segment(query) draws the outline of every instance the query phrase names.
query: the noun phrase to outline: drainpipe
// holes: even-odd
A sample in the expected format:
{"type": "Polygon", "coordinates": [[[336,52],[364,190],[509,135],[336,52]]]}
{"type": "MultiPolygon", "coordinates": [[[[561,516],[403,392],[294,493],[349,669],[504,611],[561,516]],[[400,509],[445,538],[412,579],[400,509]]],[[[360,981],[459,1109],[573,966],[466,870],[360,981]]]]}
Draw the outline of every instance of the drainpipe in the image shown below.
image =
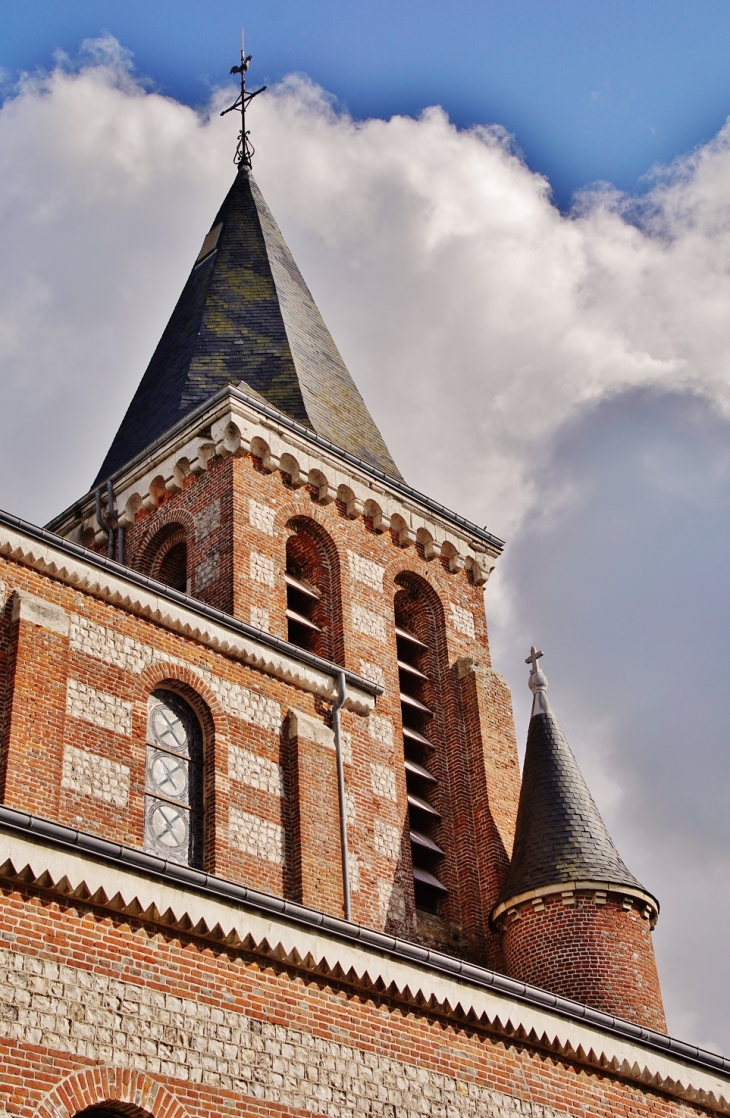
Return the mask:
{"type": "Polygon", "coordinates": [[[346,699],[346,682],[344,672],[339,672],[338,677],[338,694],[332,709],[332,721],[334,733],[337,770],[341,848],[344,909],[344,917],[347,922],[351,921],[351,906],[347,827],[347,806],[342,748],[340,711],[346,699]]]}
{"type": "Polygon", "coordinates": [[[113,487],[110,478],[107,482],[107,517],[103,517],[101,507],[101,487],[97,488],[95,492],[96,518],[98,523],[107,533],[107,550],[108,558],[114,559],[114,531],[117,530],[117,560],[120,564],[124,564],[124,528],[120,526],[115,507],[113,487]]]}

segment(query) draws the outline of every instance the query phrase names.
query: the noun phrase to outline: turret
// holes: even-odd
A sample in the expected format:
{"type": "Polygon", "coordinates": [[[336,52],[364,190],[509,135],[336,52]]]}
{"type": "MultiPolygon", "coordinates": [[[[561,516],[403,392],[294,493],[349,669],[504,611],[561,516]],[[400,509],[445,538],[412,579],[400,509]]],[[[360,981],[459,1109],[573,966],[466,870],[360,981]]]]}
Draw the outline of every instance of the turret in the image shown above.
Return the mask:
{"type": "Polygon", "coordinates": [[[527,662],[533,666],[528,680],[533,699],[511,865],[490,920],[501,933],[507,970],[511,976],[627,1020],[664,1032],[666,1027],[651,936],[659,911],[658,902],[628,870],[615,847],[547,699],[547,679],[536,663],[541,654],[533,648],[527,662]]]}

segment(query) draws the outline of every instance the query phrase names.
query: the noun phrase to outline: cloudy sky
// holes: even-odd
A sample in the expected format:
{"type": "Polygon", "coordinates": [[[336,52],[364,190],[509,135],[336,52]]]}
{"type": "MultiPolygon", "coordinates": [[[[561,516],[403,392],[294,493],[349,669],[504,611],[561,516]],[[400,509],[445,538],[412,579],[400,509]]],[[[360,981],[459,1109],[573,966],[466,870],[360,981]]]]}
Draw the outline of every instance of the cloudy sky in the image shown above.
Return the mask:
{"type": "MultiPolygon", "coordinates": [[[[524,658],[532,642],[543,646],[553,704],[628,866],[663,903],[655,940],[671,1033],[729,1054],[727,931],[730,907],[729,737],[724,712],[730,619],[730,167],[730,83],[716,49],[728,22],[725,6],[661,4],[674,20],[672,38],[658,22],[649,50],[649,26],[622,45],[586,24],[587,61],[578,41],[552,31],[555,48],[543,62],[551,87],[532,79],[533,112],[521,106],[520,77],[539,50],[541,27],[500,25],[479,30],[498,76],[484,79],[469,19],[479,5],[459,4],[429,95],[434,28],[404,46],[408,3],[402,0],[376,61],[383,75],[369,99],[355,33],[370,50],[374,29],[348,25],[346,48],[317,50],[312,29],[297,31],[313,53],[297,62],[291,21],[278,38],[264,19],[257,30],[272,59],[251,77],[273,82],[252,110],[256,175],[366,400],[408,481],[509,541],[487,593],[494,661],[511,682],[521,741],[529,709],[524,658]],[[583,90],[569,121],[567,90],[583,90]]],[[[204,63],[191,79],[178,54],[194,55],[194,35],[153,51],[160,27],[90,18],[94,5],[79,3],[66,25],[39,19],[52,8],[40,2],[4,42],[0,190],[0,506],[41,524],[87,489],[142,373],[232,175],[236,122],[217,114],[230,96],[224,65],[210,78],[217,57],[201,32],[204,63]]]]}

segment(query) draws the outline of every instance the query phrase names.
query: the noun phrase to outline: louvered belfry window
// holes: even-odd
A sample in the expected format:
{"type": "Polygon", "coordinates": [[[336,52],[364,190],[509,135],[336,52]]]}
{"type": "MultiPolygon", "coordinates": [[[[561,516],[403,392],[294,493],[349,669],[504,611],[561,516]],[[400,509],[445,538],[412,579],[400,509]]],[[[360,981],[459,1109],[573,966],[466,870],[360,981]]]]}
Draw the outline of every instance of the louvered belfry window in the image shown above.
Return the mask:
{"type": "Polygon", "coordinates": [[[200,723],[191,706],[175,692],[163,688],[153,691],[148,700],[144,847],[146,851],[180,864],[195,866],[200,864],[202,841],[202,735],[200,723]]]}
{"type": "Polygon", "coordinates": [[[304,518],[297,518],[287,525],[292,531],[286,546],[286,569],[285,573],[287,634],[291,642],[329,660],[341,663],[341,624],[339,618],[338,595],[332,557],[328,553],[328,539],[319,527],[304,518]]]}
{"type": "Polygon", "coordinates": [[[437,912],[439,903],[448,893],[441,881],[439,867],[446,854],[437,841],[441,815],[434,802],[437,798],[438,782],[432,771],[437,746],[432,730],[434,712],[432,708],[436,657],[429,639],[434,634],[428,606],[414,586],[397,594],[395,615],[406,777],[415,898],[417,907],[433,912],[437,912]]]}

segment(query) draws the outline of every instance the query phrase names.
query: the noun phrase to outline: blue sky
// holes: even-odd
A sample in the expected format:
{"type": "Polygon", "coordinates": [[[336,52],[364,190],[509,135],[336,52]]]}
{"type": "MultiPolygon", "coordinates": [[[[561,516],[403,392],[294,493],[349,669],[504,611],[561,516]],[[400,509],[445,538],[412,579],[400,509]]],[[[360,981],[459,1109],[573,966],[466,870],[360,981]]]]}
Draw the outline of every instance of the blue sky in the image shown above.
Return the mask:
{"type": "Polygon", "coordinates": [[[574,191],[595,180],[608,180],[622,190],[635,191],[639,180],[656,162],[665,163],[715,134],[730,112],[730,6],[726,0],[455,0],[448,4],[425,0],[287,2],[270,0],[257,4],[218,0],[77,1],[61,4],[55,0],[1,0],[0,63],[10,84],[21,70],[51,65],[55,50],[76,51],[81,40],[108,31],[134,53],[136,64],[163,92],[192,105],[206,101],[210,87],[221,83],[235,59],[240,25],[245,24],[249,49],[255,54],[254,78],[270,83],[293,71],[304,71],[333,94],[357,117],[417,114],[427,105],[441,103],[458,126],[497,122],[513,133],[531,168],[548,176],[560,207],[566,208],[574,191]]]}

